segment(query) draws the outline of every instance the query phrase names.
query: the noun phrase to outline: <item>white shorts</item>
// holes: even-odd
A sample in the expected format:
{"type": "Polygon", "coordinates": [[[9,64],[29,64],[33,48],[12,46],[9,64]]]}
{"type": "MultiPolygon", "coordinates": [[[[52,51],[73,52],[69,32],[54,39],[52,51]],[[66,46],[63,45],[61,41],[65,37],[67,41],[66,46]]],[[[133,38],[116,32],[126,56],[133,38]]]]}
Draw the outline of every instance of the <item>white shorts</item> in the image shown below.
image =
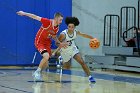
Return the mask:
{"type": "Polygon", "coordinates": [[[79,51],[76,46],[74,47],[63,50],[60,52],[63,59],[63,62],[67,62],[72,58],[73,58],[75,54],[79,53],[79,51]]]}

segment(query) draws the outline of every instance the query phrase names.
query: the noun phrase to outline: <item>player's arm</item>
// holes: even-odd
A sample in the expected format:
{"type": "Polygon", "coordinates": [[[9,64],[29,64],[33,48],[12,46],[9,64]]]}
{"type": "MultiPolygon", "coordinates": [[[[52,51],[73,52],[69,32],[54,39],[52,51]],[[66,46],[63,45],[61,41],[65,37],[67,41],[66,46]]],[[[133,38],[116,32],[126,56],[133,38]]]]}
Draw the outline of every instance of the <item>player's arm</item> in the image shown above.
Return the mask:
{"type": "Polygon", "coordinates": [[[18,11],[17,14],[21,16],[26,16],[33,19],[40,21],[41,21],[41,17],[34,14],[29,13],[22,11],[18,11]]]}
{"type": "MultiPolygon", "coordinates": [[[[56,44],[58,47],[52,54],[53,57],[57,52],[59,52],[62,47],[61,48],[61,44],[64,44],[62,43],[64,38],[65,38],[64,34],[60,34],[58,38],[54,37],[52,38],[57,39],[58,39],[59,42],[56,42],[56,44]]],[[[64,47],[65,48],[68,46],[64,47]]]]}
{"type": "Polygon", "coordinates": [[[59,38],[58,39],[56,35],[54,36],[53,37],[54,41],[55,39],[56,44],[59,48],[63,48],[62,47],[66,48],[68,45],[67,43],[62,41],[63,35],[60,34],[59,38]]]}
{"type": "Polygon", "coordinates": [[[63,33],[61,33],[58,38],[59,41],[62,42],[65,40],[65,34],[63,33]]]}
{"type": "Polygon", "coordinates": [[[93,39],[93,37],[87,34],[83,33],[79,32],[81,31],[76,31],[77,33],[77,35],[79,35],[85,38],[93,39]]]}

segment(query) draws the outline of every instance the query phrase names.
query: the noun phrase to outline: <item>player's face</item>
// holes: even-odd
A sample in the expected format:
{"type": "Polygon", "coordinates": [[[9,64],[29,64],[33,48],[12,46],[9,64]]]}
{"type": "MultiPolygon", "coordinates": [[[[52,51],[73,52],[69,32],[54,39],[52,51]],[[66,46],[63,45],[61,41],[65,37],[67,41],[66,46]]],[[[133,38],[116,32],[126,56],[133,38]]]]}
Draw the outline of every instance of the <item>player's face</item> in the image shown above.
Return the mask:
{"type": "Polygon", "coordinates": [[[68,27],[69,32],[70,31],[74,31],[75,27],[75,25],[73,24],[69,24],[68,27]]]}
{"type": "Polygon", "coordinates": [[[59,16],[61,17],[57,17],[56,19],[57,25],[60,25],[62,23],[63,17],[59,16]]]}

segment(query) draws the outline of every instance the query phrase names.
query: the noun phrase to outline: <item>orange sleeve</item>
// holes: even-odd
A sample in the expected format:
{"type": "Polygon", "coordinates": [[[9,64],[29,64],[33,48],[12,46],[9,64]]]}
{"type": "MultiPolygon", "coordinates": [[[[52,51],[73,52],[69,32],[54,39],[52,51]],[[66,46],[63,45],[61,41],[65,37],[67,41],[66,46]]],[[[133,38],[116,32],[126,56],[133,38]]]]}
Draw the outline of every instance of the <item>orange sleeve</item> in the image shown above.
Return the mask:
{"type": "Polygon", "coordinates": [[[48,27],[50,24],[50,20],[46,18],[41,18],[41,23],[42,23],[44,27],[48,27]]]}

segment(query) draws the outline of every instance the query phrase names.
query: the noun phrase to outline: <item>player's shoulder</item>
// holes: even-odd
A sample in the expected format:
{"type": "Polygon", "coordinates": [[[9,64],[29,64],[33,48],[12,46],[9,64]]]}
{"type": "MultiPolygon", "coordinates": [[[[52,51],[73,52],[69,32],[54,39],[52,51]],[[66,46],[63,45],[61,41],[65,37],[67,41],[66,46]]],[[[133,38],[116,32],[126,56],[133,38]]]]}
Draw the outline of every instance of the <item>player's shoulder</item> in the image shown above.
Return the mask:
{"type": "Polygon", "coordinates": [[[74,31],[79,31],[76,29],[74,29],[74,31]]]}
{"type": "Polygon", "coordinates": [[[77,35],[79,32],[79,30],[75,29],[74,30],[74,31],[77,35]]]}
{"type": "Polygon", "coordinates": [[[67,33],[67,29],[63,30],[60,34],[60,35],[65,37],[67,33]]]}
{"type": "Polygon", "coordinates": [[[64,30],[60,33],[64,34],[65,33],[66,35],[67,29],[64,30]]]}
{"type": "Polygon", "coordinates": [[[42,25],[43,23],[43,27],[47,28],[50,24],[51,26],[51,20],[47,18],[42,17],[41,20],[42,25]]]}
{"type": "Polygon", "coordinates": [[[44,22],[51,22],[51,19],[46,18],[42,17],[41,16],[41,21],[44,22]]]}

